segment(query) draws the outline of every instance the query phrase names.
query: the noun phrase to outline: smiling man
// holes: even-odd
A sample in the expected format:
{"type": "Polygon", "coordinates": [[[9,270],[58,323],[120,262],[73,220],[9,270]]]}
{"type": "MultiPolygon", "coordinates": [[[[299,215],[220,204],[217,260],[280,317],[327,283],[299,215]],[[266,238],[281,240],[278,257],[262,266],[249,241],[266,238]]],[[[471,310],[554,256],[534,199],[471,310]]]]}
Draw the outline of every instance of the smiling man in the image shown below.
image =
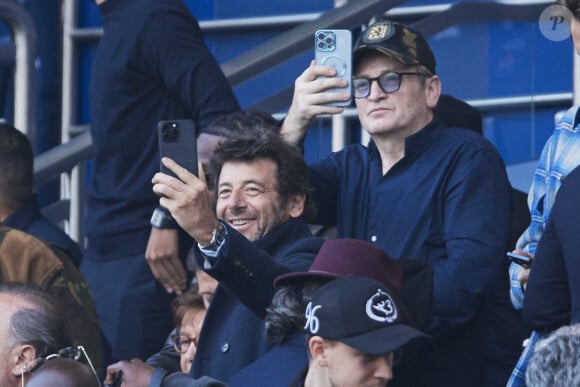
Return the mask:
{"type": "MultiPolygon", "coordinates": [[[[269,305],[274,292],[273,279],[282,273],[308,269],[323,241],[312,237],[306,220],[313,215],[314,209],[309,197],[309,188],[306,165],[300,152],[279,140],[277,128],[259,120],[260,125],[245,125],[236,137],[226,140],[217,147],[211,162],[210,175],[216,178],[216,212],[211,206],[212,198],[205,181],[191,174],[170,160],[164,158],[163,163],[176,174],[178,179],[158,172],[153,179],[155,193],[161,196],[160,204],[169,210],[176,221],[196,240],[195,253],[197,264],[218,280],[219,284],[209,308],[201,331],[197,350],[190,373],[194,378],[203,375],[227,381],[231,375],[257,358],[269,349],[264,339],[264,324],[265,308],[269,305]]],[[[183,374],[169,376],[163,385],[174,379],[187,377],[183,374]]]]}

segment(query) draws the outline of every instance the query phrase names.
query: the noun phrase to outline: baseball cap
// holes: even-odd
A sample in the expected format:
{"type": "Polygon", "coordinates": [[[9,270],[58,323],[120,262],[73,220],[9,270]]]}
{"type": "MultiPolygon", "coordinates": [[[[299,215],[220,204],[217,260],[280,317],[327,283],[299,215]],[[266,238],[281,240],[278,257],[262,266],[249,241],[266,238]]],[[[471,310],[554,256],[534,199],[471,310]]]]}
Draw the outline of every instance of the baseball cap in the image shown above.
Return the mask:
{"type": "Polygon", "coordinates": [[[404,64],[411,65],[422,65],[426,68],[434,75],[436,74],[436,62],[432,51],[429,45],[421,33],[408,26],[385,19],[381,19],[369,25],[367,29],[363,32],[355,42],[353,49],[353,59],[355,64],[363,52],[370,50],[375,50],[393,58],[404,64]]]}
{"type": "Polygon", "coordinates": [[[279,287],[290,283],[294,283],[312,279],[325,279],[330,280],[349,275],[353,275],[372,278],[384,284],[398,294],[402,287],[403,276],[402,271],[396,263],[385,251],[373,244],[365,241],[345,238],[325,240],[307,272],[291,272],[274,278],[274,286],[279,287]]]}
{"type": "Polygon", "coordinates": [[[308,334],[339,341],[363,352],[373,355],[383,355],[394,351],[413,340],[418,339],[427,339],[429,336],[405,324],[399,309],[400,306],[390,290],[382,283],[370,278],[354,276],[346,276],[327,283],[314,292],[305,312],[306,323],[304,329],[308,334]]]}

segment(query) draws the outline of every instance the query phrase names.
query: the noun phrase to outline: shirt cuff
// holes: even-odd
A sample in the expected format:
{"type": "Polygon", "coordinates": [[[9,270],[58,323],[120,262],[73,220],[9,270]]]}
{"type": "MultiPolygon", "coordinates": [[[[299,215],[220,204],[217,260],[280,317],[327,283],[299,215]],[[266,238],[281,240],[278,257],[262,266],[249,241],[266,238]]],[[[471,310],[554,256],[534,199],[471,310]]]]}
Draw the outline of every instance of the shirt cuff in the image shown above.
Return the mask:
{"type": "Polygon", "coordinates": [[[226,226],[220,221],[222,224],[222,226],[226,232],[225,237],[214,251],[214,249],[205,248],[198,243],[197,242],[198,247],[204,258],[204,269],[209,269],[213,267],[217,262],[219,254],[223,246],[225,245],[227,237],[227,230],[226,226]]]}

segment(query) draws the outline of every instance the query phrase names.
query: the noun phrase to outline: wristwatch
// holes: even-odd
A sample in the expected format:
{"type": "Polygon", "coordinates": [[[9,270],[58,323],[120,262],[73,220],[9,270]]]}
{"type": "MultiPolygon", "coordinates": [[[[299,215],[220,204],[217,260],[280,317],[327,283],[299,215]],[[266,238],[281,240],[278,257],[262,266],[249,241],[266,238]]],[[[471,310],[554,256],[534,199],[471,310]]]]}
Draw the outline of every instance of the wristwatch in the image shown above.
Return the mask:
{"type": "Polygon", "coordinates": [[[222,245],[225,240],[227,233],[225,228],[220,221],[218,222],[218,226],[212,230],[212,236],[209,244],[205,246],[200,245],[200,249],[207,250],[217,251],[220,246],[222,245]]]}
{"type": "Polygon", "coordinates": [[[161,208],[156,208],[153,213],[151,217],[150,222],[151,226],[158,229],[173,229],[177,228],[177,222],[173,219],[168,211],[161,208]]]}

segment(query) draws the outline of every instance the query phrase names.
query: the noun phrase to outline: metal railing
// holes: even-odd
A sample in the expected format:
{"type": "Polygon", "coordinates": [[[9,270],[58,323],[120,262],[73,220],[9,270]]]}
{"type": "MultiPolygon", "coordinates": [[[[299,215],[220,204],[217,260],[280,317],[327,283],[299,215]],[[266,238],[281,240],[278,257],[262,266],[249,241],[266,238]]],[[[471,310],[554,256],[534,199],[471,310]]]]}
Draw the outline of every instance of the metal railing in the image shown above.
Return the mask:
{"type": "Polygon", "coordinates": [[[36,53],[36,31],[32,19],[26,10],[19,3],[8,1],[0,1],[0,17],[9,27],[13,35],[14,50],[10,45],[9,51],[14,52],[15,63],[14,88],[14,126],[31,136],[35,135],[33,128],[35,116],[35,100],[34,65],[36,53]]]}

